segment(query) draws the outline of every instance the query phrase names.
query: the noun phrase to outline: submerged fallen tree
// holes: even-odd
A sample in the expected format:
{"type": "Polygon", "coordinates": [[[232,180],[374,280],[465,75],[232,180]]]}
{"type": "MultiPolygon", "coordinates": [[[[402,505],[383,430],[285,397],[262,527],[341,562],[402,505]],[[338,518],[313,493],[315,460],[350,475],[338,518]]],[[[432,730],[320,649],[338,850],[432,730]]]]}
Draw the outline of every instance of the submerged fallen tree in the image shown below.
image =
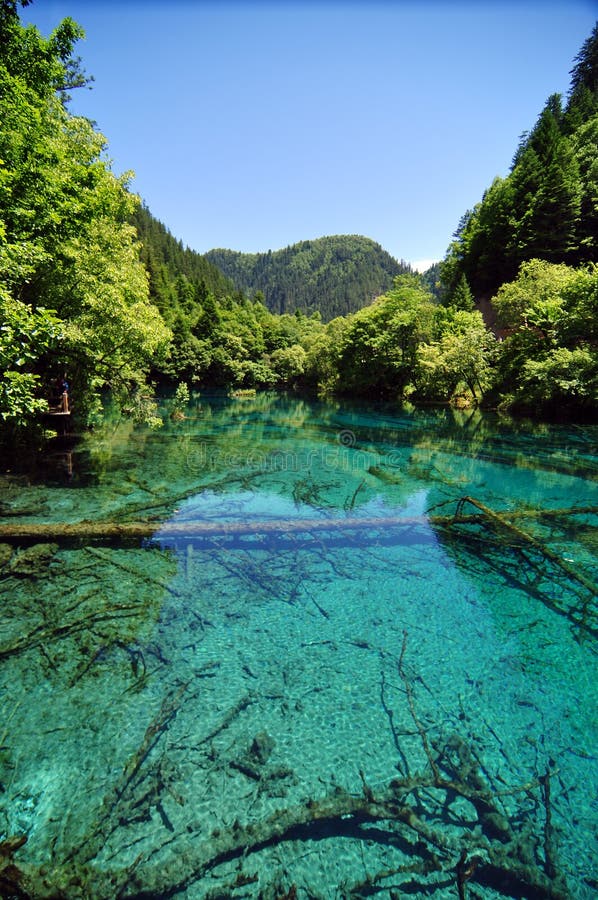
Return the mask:
{"type": "Polygon", "coordinates": [[[407,872],[427,875],[434,872],[447,874],[465,897],[464,884],[470,880],[491,887],[507,896],[540,897],[553,900],[567,900],[570,896],[564,879],[558,876],[551,878],[534,861],[525,840],[513,833],[501,814],[492,810],[485,791],[476,790],[458,782],[416,776],[406,780],[396,779],[385,792],[374,794],[365,784],[363,796],[354,796],[339,789],[334,795],[276,812],[260,823],[241,825],[237,820],[231,829],[214,832],[209,842],[200,842],[195,849],[172,853],[171,859],[158,866],[135,865],[127,868],[104,871],[90,864],[41,867],[15,863],[14,855],[24,841],[18,838],[4,844],[5,867],[0,873],[0,887],[18,897],[38,900],[88,898],[107,900],[117,897],[128,900],[158,900],[182,891],[224,862],[248,856],[274,844],[346,836],[392,844],[404,831],[405,839],[422,858],[419,867],[406,866],[407,872]],[[483,809],[489,823],[493,817],[505,822],[503,830],[504,843],[495,838],[452,839],[416,812],[410,796],[427,788],[441,789],[444,793],[463,796],[483,809]],[[367,823],[385,823],[387,830],[367,830],[367,823]]]}
{"type": "Polygon", "coordinates": [[[474,524],[482,522],[492,516],[508,526],[509,520],[555,518],[569,516],[598,514],[598,507],[578,507],[536,510],[528,509],[496,513],[471,498],[467,497],[458,501],[458,511],[453,515],[434,515],[367,517],[348,516],[335,518],[331,517],[237,521],[221,521],[173,520],[158,524],[155,520],[123,522],[86,520],[74,523],[0,523],[0,542],[39,541],[65,541],[74,540],[87,541],[123,539],[142,539],[156,536],[163,538],[206,537],[340,531],[381,531],[391,528],[409,528],[428,525],[448,526],[456,524],[474,524]],[[468,501],[478,508],[478,513],[463,514],[461,505],[468,501]]]}
{"type": "MultiPolygon", "coordinates": [[[[292,538],[294,547],[311,546],[325,538],[327,543],[356,541],[361,548],[365,535],[372,544],[400,541],[426,542],[431,540],[430,526],[443,536],[444,540],[455,544],[479,558],[501,552],[501,566],[506,570],[511,566],[510,578],[519,577],[516,570],[532,574],[545,585],[520,583],[522,587],[554,612],[569,619],[576,628],[593,637],[598,637],[595,602],[598,586],[580,566],[558,554],[519,524],[523,520],[542,522],[561,520],[569,522],[576,516],[589,518],[598,515],[598,508],[577,506],[564,509],[525,509],[498,513],[474,498],[464,497],[457,500],[454,514],[410,516],[360,517],[355,516],[241,521],[215,521],[177,520],[163,523],[156,531],[156,521],[127,522],[85,521],[74,523],[0,523],[0,548],[6,548],[5,559],[0,553],[0,573],[5,576],[35,573],[34,560],[29,559],[36,549],[43,555],[49,546],[55,552],[60,544],[87,544],[150,540],[168,546],[205,541],[208,548],[213,548],[215,542],[219,551],[240,545],[250,549],[260,548],[257,538],[287,542],[292,538]],[[17,547],[21,544],[36,544],[27,550],[13,553],[10,543],[17,547]],[[555,594],[553,587],[558,583],[574,589],[555,594]],[[466,505],[474,506],[475,513],[463,513],[466,505]],[[509,557],[502,558],[505,542],[509,557]]],[[[64,619],[50,626],[46,623],[8,643],[0,644],[0,660],[15,655],[85,628],[111,614],[109,610],[94,610],[77,620],[64,619]]],[[[88,545],[87,552],[177,597],[179,593],[164,579],[156,579],[104,554],[108,551],[88,545]]],[[[129,606],[117,607],[113,615],[134,615],[129,606]]]]}
{"type": "MultiPolygon", "coordinates": [[[[188,685],[181,685],[166,696],[159,711],[147,728],[141,744],[128,760],[119,779],[105,797],[91,832],[66,858],[43,865],[18,861],[27,837],[15,834],[0,844],[0,895],[29,900],[160,900],[186,890],[229,861],[254,864],[254,856],[275,845],[342,838],[384,845],[397,854],[397,865],[372,874],[347,894],[346,887],[337,886],[344,896],[363,896],[384,889],[383,882],[394,879],[388,890],[407,883],[430,896],[449,887],[465,900],[469,882],[492,889],[494,895],[565,900],[572,897],[558,860],[554,838],[550,784],[557,771],[550,766],[523,785],[494,788],[474,741],[452,732],[442,741],[432,742],[419,717],[412,682],[404,663],[407,633],[396,667],[407,701],[408,711],[421,744],[419,771],[392,778],[384,788],[372,789],[360,769],[362,791],[353,794],[338,786],[323,796],[311,796],[249,823],[236,820],[227,827],[214,828],[210,835],[182,833],[171,835],[145,859],[140,855],[129,865],[108,865],[101,852],[106,842],[125,832],[128,821],[139,821],[139,808],[150,793],[156,804],[167,787],[154,751],[185,702],[188,685]],[[167,847],[159,863],[151,858],[167,847]]],[[[233,889],[260,880],[255,871],[250,874],[239,868],[222,896],[230,896],[233,889]]],[[[253,699],[247,695],[228,713],[215,733],[228,727],[253,699]]],[[[277,891],[272,896],[296,897],[293,885],[283,894],[277,891]]],[[[271,895],[264,892],[268,885],[261,884],[259,897],[271,895]]]]}

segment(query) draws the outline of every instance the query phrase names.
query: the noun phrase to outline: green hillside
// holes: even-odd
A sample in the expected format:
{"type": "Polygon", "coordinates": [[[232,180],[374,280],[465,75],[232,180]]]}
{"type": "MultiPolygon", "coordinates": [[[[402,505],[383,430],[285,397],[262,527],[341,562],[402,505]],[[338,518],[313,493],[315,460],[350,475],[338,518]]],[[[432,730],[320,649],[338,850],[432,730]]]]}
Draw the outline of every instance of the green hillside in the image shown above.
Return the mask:
{"type": "Polygon", "coordinates": [[[491,297],[503,284],[516,278],[522,264],[534,259],[576,267],[598,261],[598,25],[576,58],[571,74],[571,87],[566,101],[558,94],[550,95],[532,129],[522,135],[507,178],[496,177],[478,204],[462,216],[442,268],[442,278],[449,296],[464,276],[476,299],[491,297]]]}
{"type": "Polygon", "coordinates": [[[325,321],[355,312],[392,287],[396,275],[412,271],[406,263],[397,261],[373,240],[357,235],[339,235],[304,241],[280,250],[254,254],[249,254],[223,249],[213,249],[205,257],[215,265],[235,284],[236,288],[250,294],[263,293],[267,308],[278,314],[293,312],[298,309],[307,314],[319,311],[325,321]]]}
{"type": "Polygon", "coordinates": [[[153,216],[146,206],[137,206],[130,222],[135,226],[142,247],[140,255],[149,275],[150,298],[168,320],[181,302],[186,306],[202,300],[208,292],[218,298],[232,294],[235,290],[232,282],[214,265],[202,255],[183,245],[182,241],[176,239],[165,225],[153,216]]]}

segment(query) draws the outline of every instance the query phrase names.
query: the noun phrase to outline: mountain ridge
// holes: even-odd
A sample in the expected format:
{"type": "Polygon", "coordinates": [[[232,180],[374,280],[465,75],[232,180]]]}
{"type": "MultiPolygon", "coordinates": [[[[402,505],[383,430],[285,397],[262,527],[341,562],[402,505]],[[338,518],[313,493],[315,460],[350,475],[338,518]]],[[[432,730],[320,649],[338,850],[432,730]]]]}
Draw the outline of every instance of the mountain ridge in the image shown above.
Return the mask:
{"type": "Polygon", "coordinates": [[[257,253],[249,253],[216,247],[203,255],[214,265],[241,291],[248,294],[262,294],[269,311],[281,314],[299,311],[309,314],[319,311],[323,319],[328,320],[357,311],[391,288],[396,276],[413,270],[407,262],[395,259],[376,241],[363,235],[343,234],[304,240],[280,249],[257,253]]]}

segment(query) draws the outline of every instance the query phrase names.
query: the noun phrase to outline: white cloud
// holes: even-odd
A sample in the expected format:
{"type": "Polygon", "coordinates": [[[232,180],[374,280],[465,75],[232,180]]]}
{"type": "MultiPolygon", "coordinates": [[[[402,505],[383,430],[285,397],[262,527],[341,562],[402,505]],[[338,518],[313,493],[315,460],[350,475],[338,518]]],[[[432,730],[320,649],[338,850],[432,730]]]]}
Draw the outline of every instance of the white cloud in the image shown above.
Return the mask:
{"type": "Polygon", "coordinates": [[[421,259],[423,260],[412,261],[410,264],[413,269],[417,272],[422,273],[435,263],[439,262],[439,259],[421,259]]]}

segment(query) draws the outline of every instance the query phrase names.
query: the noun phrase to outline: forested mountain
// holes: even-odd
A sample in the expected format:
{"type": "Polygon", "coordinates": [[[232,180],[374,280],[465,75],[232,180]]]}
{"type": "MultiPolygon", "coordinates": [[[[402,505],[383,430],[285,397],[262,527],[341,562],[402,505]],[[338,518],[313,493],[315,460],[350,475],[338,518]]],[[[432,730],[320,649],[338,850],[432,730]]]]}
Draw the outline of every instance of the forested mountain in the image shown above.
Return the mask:
{"type": "Polygon", "coordinates": [[[248,254],[222,249],[211,250],[206,255],[239,289],[250,294],[260,292],[264,295],[266,306],[274,313],[293,312],[298,309],[308,314],[319,311],[325,321],[355,312],[392,287],[396,275],[412,271],[407,264],[396,260],[374,241],[358,235],[339,235],[304,241],[280,250],[254,254],[248,254]]]}
{"type": "Polygon", "coordinates": [[[234,284],[214,265],[202,255],[183,245],[182,241],[175,238],[164,224],[154,217],[145,205],[138,205],[134,211],[131,221],[137,231],[142,247],[140,255],[149,275],[150,295],[155,304],[167,317],[171,317],[172,310],[182,303],[188,305],[196,300],[200,302],[209,293],[218,298],[234,294],[234,284]]]}
{"type": "Polygon", "coordinates": [[[531,131],[524,133],[515,153],[510,173],[506,178],[497,177],[485,193],[480,203],[462,217],[442,268],[442,277],[448,296],[464,276],[476,298],[491,297],[502,284],[515,278],[522,263],[535,258],[575,266],[598,260],[598,25],[575,60],[567,103],[557,93],[550,96],[531,131]]]}

